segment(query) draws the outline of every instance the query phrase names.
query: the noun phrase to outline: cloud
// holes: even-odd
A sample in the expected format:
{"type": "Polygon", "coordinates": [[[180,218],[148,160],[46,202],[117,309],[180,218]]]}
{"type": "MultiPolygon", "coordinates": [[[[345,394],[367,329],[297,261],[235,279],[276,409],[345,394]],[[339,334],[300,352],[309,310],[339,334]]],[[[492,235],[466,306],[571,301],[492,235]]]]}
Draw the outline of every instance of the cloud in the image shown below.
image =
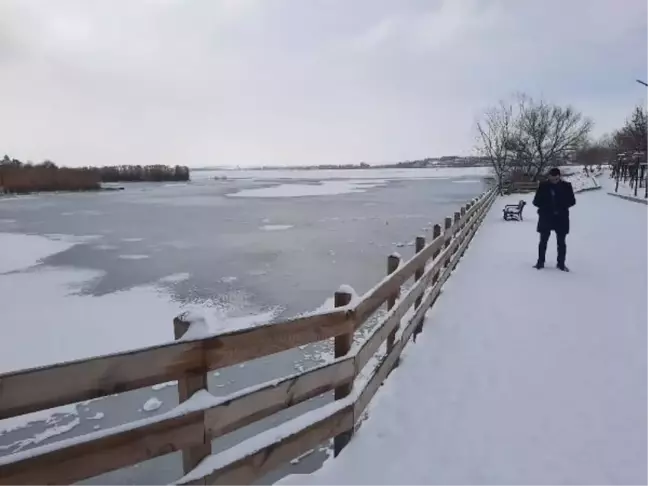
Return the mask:
{"type": "Polygon", "coordinates": [[[572,103],[596,119],[600,133],[618,126],[636,102],[645,102],[645,92],[633,79],[646,75],[646,3],[642,0],[625,0],[622,7],[606,0],[576,1],[519,2],[510,0],[353,0],[272,0],[3,0],[0,4],[0,150],[22,159],[50,159],[69,165],[124,163],[166,163],[251,165],[265,163],[380,162],[472,151],[474,119],[489,105],[513,91],[524,91],[562,103],[572,103]]]}

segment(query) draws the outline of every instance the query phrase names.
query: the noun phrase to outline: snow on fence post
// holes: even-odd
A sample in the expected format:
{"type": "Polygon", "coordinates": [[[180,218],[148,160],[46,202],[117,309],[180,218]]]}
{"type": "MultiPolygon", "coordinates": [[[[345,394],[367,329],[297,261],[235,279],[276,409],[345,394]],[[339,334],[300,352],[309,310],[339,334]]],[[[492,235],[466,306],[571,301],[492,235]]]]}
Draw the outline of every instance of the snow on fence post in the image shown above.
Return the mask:
{"type": "MultiPolygon", "coordinates": [[[[387,262],[387,274],[389,275],[395,272],[401,264],[401,256],[397,254],[388,255],[387,262]]],[[[394,347],[396,335],[400,326],[397,324],[387,337],[386,344],[386,354],[388,355],[394,347]]],[[[388,298],[387,303],[387,311],[391,310],[395,305],[400,293],[399,290],[388,298]]],[[[394,365],[397,366],[398,362],[394,365]]]]}
{"type": "MultiPolygon", "coordinates": [[[[452,218],[448,217],[446,217],[444,223],[444,233],[446,240],[445,244],[444,245],[444,249],[446,249],[450,246],[452,238],[448,239],[448,234],[452,226],[452,218]]],[[[444,268],[447,268],[450,262],[450,255],[445,254],[447,255],[444,255],[444,268]]]]}
{"type": "MultiPolygon", "coordinates": [[[[339,358],[348,354],[351,348],[353,340],[353,327],[349,333],[334,337],[334,354],[335,358],[339,358]]],[[[353,433],[353,428],[334,437],[334,456],[337,456],[349,442],[353,433]]],[[[335,308],[347,306],[352,301],[352,295],[347,292],[337,291],[334,295],[334,304],[335,308]]],[[[335,400],[341,400],[349,395],[353,386],[353,380],[349,383],[338,387],[334,389],[334,396],[335,400]]]]}
{"type": "MultiPolygon", "coordinates": [[[[421,252],[425,248],[426,244],[426,240],[424,236],[417,236],[415,242],[415,249],[416,253],[421,252]]],[[[424,262],[422,266],[415,271],[415,282],[419,281],[423,277],[425,270],[426,262],[424,262]]],[[[413,333],[413,341],[415,342],[418,334],[422,332],[423,325],[424,321],[424,316],[419,322],[416,327],[413,333]]],[[[423,295],[422,293],[416,300],[414,306],[414,310],[418,309],[422,303],[423,295]]]]}
{"type": "MultiPolygon", "coordinates": [[[[200,369],[185,373],[185,377],[178,379],[178,395],[179,403],[182,403],[189,399],[193,394],[199,391],[208,389],[207,380],[207,367],[203,356],[203,365],[200,369]]],[[[212,453],[211,442],[207,434],[207,429],[204,425],[205,421],[204,411],[203,413],[203,426],[201,432],[202,436],[201,440],[202,444],[182,450],[183,471],[185,475],[192,471],[201,461],[212,453]]],[[[191,324],[180,316],[174,319],[174,338],[178,341],[188,330],[191,324]]],[[[205,480],[203,479],[193,484],[205,484],[205,480]]]]}

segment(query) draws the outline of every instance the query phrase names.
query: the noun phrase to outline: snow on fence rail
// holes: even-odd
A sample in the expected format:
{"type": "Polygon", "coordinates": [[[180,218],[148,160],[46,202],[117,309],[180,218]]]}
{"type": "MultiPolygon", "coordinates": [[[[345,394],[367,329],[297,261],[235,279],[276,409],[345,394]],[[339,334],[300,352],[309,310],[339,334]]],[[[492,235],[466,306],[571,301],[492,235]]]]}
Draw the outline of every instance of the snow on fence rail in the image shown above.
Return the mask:
{"type": "Polygon", "coordinates": [[[190,325],[180,317],[174,320],[177,342],[116,354],[4,374],[0,374],[0,419],[177,380],[181,404],[169,412],[109,429],[90,433],[0,458],[0,484],[68,484],[176,451],[182,451],[185,476],[178,481],[183,484],[248,484],[333,437],[336,455],[348,443],[365,408],[395,365],[409,338],[421,332],[425,313],[435,301],[496,197],[496,190],[491,190],[474,199],[445,221],[444,230],[435,224],[432,242],[426,244],[424,237],[417,237],[416,254],[402,266],[398,255],[391,255],[388,260],[388,275],[365,295],[353,301],[345,288],[335,293],[335,310],[248,329],[192,340],[179,340],[190,325]],[[226,397],[217,397],[208,393],[206,379],[207,372],[326,339],[335,339],[335,360],[315,368],[242,390],[226,397]],[[211,454],[211,440],[332,390],[335,401],[260,434],[218,454],[211,454]],[[362,344],[352,348],[354,332],[386,302],[389,311],[362,344]],[[399,298],[402,285],[413,276],[415,283],[399,298]],[[385,354],[377,359],[377,353],[385,341],[385,354]]]}

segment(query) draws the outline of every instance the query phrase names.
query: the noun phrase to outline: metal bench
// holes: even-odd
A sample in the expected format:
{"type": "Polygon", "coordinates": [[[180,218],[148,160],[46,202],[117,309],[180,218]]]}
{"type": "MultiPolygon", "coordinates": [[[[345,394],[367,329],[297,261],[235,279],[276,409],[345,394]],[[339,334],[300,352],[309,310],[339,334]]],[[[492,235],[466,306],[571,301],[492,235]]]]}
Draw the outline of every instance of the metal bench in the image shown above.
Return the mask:
{"type": "Polygon", "coordinates": [[[518,204],[512,204],[506,205],[503,211],[503,216],[504,220],[508,221],[515,220],[519,221],[523,221],[523,210],[526,203],[524,200],[520,200],[518,204]]]}

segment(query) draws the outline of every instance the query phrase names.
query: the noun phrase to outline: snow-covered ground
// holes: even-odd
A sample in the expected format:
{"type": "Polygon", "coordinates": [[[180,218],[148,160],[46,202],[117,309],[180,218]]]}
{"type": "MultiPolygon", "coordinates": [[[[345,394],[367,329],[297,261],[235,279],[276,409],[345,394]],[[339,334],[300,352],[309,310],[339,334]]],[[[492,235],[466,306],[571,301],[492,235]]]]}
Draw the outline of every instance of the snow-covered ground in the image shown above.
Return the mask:
{"type": "MultiPolygon", "coordinates": [[[[646,207],[606,195],[605,190],[580,193],[572,213],[572,232],[568,238],[568,262],[571,274],[549,267],[541,271],[533,270],[537,249],[536,212],[528,210],[523,222],[504,222],[500,213],[504,204],[517,202],[519,195],[498,199],[435,307],[428,314],[425,330],[414,345],[407,346],[402,364],[393,372],[370,405],[369,416],[344,452],[311,476],[297,475],[284,479],[280,484],[647,484],[646,312],[646,207]]],[[[556,259],[555,242],[551,238],[547,262],[556,259]]]]}

